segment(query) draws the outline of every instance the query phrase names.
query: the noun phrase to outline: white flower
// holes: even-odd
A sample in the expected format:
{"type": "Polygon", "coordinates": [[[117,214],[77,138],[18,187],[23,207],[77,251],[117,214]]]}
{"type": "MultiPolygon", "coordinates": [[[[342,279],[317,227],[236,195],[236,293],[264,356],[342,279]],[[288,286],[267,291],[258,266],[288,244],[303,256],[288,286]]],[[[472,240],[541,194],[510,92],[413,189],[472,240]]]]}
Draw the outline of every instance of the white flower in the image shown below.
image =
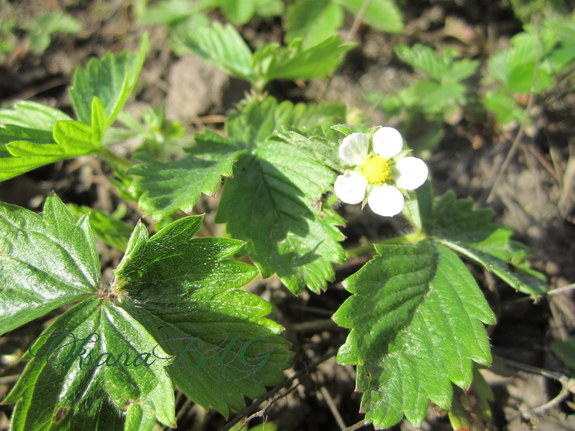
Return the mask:
{"type": "Polygon", "coordinates": [[[335,193],[340,200],[349,204],[365,203],[367,194],[367,203],[373,212],[382,216],[390,217],[399,214],[403,210],[405,190],[415,190],[427,180],[428,169],[425,163],[419,158],[405,156],[406,152],[402,152],[403,142],[401,135],[396,129],[389,127],[380,127],[373,135],[371,150],[369,136],[362,133],[354,133],[344,138],[339,148],[339,157],[352,168],[337,177],[334,185],[335,193]]]}

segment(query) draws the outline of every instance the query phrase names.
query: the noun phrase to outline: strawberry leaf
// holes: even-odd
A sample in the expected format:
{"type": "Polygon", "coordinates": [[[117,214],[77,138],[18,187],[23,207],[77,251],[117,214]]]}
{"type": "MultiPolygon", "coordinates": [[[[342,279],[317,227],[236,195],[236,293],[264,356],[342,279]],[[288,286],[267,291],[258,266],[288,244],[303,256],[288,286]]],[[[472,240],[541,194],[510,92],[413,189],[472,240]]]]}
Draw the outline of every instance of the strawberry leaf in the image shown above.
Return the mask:
{"type": "Polygon", "coordinates": [[[454,192],[448,192],[436,201],[433,206],[431,227],[428,229],[435,241],[439,242],[486,268],[516,290],[536,297],[544,293],[546,289],[544,278],[541,274],[531,269],[526,259],[528,248],[521,243],[511,240],[513,232],[509,229],[498,226],[492,223],[493,213],[488,209],[472,210],[472,199],[456,199],[454,192]]]}
{"type": "Polygon", "coordinates": [[[187,156],[180,160],[175,161],[161,162],[146,156],[141,156],[142,163],[131,168],[129,173],[135,176],[134,189],[140,196],[139,201],[140,207],[154,216],[162,217],[169,215],[179,209],[188,212],[192,211],[193,206],[202,193],[209,194],[215,193],[223,176],[231,176],[233,172],[233,166],[237,159],[245,152],[243,148],[209,130],[203,133],[195,135],[196,147],[189,150],[187,156]]]}
{"type": "Polygon", "coordinates": [[[293,293],[299,293],[307,286],[316,293],[326,288],[327,282],[334,278],[332,263],[343,261],[343,250],[338,242],[344,238],[334,225],[343,223],[341,219],[333,213],[315,207],[321,200],[322,194],[329,191],[336,177],[332,171],[296,147],[279,141],[269,141],[260,145],[253,156],[241,158],[234,170],[234,177],[226,180],[216,220],[228,223],[227,228],[231,236],[247,241],[247,252],[266,278],[275,272],[293,293]]]}
{"type": "MultiPolygon", "coordinates": [[[[163,363],[154,356],[167,356],[143,327],[124,311],[106,300],[102,301],[94,297],[81,302],[58,318],[37,340],[28,351],[26,357],[31,360],[6,401],[15,405],[11,429],[24,431],[53,429],[70,430],[105,429],[123,429],[124,415],[128,412],[129,422],[134,420],[135,410],[139,409],[168,426],[175,426],[173,387],[163,363]]],[[[139,429],[152,430],[156,420],[139,429]]]]}
{"type": "Polygon", "coordinates": [[[367,419],[377,427],[390,427],[405,417],[416,426],[424,420],[429,400],[446,409],[451,406],[452,383],[465,389],[472,383],[473,363],[488,364],[492,361],[489,344],[483,323],[493,323],[494,316],[478,286],[458,257],[449,249],[426,240],[416,245],[376,245],[377,255],[359,271],[346,280],[346,287],[352,294],[333,316],[339,325],[352,329],[346,341],[337,354],[341,364],[357,365],[357,386],[363,393],[361,404],[367,419]]]}
{"type": "Polygon", "coordinates": [[[145,230],[137,230],[124,260],[117,270],[116,285],[122,296],[129,298],[121,301],[121,306],[145,326],[168,354],[177,356],[167,368],[174,381],[192,400],[205,407],[212,406],[226,416],[231,408],[239,411],[245,407],[244,395],[254,398],[265,393],[265,386],[279,383],[283,378],[282,370],[288,366],[290,357],[286,341],[276,336],[282,327],[264,317],[271,312],[271,305],[254,295],[238,289],[253,278],[258,272],[251,265],[227,259],[244,246],[241,241],[218,238],[191,238],[201,225],[201,217],[187,217],[171,224],[147,240],[145,230]]]}
{"type": "Polygon", "coordinates": [[[85,68],[77,68],[74,74],[72,86],[69,90],[69,93],[75,113],[78,119],[85,124],[92,124],[92,100],[95,96],[102,102],[106,118],[105,128],[111,126],[120,112],[135,87],[147,53],[149,45],[148,38],[144,36],[138,53],[124,52],[117,56],[108,53],[101,60],[97,59],[90,60],[85,68]]]}
{"type": "Polygon", "coordinates": [[[0,204],[0,325],[2,334],[7,332],[70,302],[95,294],[99,288],[100,276],[100,266],[91,231],[86,217],[76,220],[57,196],[52,196],[47,199],[42,216],[19,207],[4,203],[0,204]]]}

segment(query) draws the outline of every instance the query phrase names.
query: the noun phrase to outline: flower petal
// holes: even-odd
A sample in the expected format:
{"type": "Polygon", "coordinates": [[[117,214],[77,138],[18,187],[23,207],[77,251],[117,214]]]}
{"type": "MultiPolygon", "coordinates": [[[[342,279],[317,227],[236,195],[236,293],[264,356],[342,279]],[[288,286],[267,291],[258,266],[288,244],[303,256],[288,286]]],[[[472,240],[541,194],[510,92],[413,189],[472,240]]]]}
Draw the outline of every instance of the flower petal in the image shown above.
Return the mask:
{"type": "Polygon", "coordinates": [[[357,204],[363,201],[367,187],[367,179],[357,172],[347,170],[343,175],[339,175],[336,180],[334,186],[335,193],[340,200],[348,204],[357,204]]]}
{"type": "Polygon", "coordinates": [[[375,153],[385,158],[391,158],[397,155],[401,152],[403,145],[403,140],[399,131],[391,127],[380,127],[375,133],[373,137],[373,148],[375,153]]]}
{"type": "Polygon", "coordinates": [[[342,160],[351,165],[358,165],[364,162],[367,157],[369,148],[369,139],[367,135],[363,133],[352,133],[344,138],[339,148],[339,156],[342,160]]]}
{"type": "Polygon", "coordinates": [[[424,161],[415,157],[405,157],[398,160],[395,167],[399,174],[396,180],[396,185],[407,190],[414,190],[421,186],[426,181],[428,174],[428,168],[424,161]]]}
{"type": "Polygon", "coordinates": [[[368,197],[368,204],[373,212],[381,216],[390,217],[397,215],[402,211],[404,204],[404,198],[401,192],[395,187],[388,185],[381,185],[373,188],[368,197]]]}

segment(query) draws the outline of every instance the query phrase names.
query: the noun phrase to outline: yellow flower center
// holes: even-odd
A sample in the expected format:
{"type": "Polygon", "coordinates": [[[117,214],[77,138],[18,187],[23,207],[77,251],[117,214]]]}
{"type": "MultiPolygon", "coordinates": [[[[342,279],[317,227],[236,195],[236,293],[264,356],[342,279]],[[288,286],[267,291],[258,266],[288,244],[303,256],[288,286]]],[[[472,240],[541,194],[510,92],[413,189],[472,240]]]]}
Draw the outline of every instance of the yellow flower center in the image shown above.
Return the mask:
{"type": "Polygon", "coordinates": [[[379,156],[372,155],[368,159],[360,168],[361,173],[367,180],[370,185],[380,185],[385,183],[391,178],[392,174],[392,167],[389,160],[379,156]]]}

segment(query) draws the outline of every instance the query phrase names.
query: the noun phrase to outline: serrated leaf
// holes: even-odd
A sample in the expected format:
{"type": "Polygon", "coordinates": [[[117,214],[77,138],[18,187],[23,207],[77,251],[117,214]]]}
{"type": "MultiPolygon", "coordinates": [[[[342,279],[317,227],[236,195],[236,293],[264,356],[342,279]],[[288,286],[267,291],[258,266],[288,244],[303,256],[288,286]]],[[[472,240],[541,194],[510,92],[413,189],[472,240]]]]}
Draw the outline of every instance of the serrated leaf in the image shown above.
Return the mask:
{"type": "Polygon", "coordinates": [[[35,102],[21,101],[16,103],[13,109],[0,110],[0,182],[11,178],[43,165],[65,157],[65,153],[73,150],[69,148],[64,148],[55,142],[52,133],[53,126],[59,121],[72,120],[66,114],[56,109],[35,102]]]}
{"type": "Polygon", "coordinates": [[[90,60],[85,68],[77,68],[74,73],[72,86],[68,91],[77,119],[86,124],[92,124],[91,115],[93,97],[97,97],[102,103],[106,117],[105,129],[112,125],[135,87],[149,47],[148,35],[144,35],[138,53],[124,52],[117,56],[108,53],[101,60],[97,59],[90,60]]]}
{"type": "Polygon", "coordinates": [[[213,64],[225,72],[226,74],[252,82],[255,80],[252,65],[252,55],[251,51],[238,32],[230,25],[223,25],[215,21],[210,27],[201,28],[196,33],[188,34],[186,38],[183,42],[191,51],[202,58],[206,61],[213,64]]]}
{"type": "Polygon", "coordinates": [[[357,365],[357,386],[363,393],[361,404],[367,420],[377,427],[390,427],[405,417],[416,426],[424,420],[429,400],[444,408],[450,408],[453,383],[463,388],[470,386],[472,380],[473,362],[489,364],[491,360],[489,343],[483,323],[493,323],[494,316],[479,288],[465,266],[454,253],[445,247],[426,240],[416,245],[381,245],[376,247],[378,255],[345,282],[346,287],[353,295],[347,299],[333,317],[337,324],[352,329],[345,343],[338,352],[338,361],[343,364],[357,365]]]}
{"type": "Polygon", "coordinates": [[[268,45],[253,54],[253,69],[260,86],[269,81],[276,79],[286,79],[290,80],[318,78],[325,77],[334,71],[343,59],[343,54],[352,48],[353,44],[342,43],[338,36],[332,36],[313,46],[304,46],[301,39],[292,40],[286,47],[281,47],[277,44],[268,45]]]}
{"type": "Polygon", "coordinates": [[[454,52],[446,48],[438,53],[428,46],[421,44],[416,44],[410,47],[404,44],[396,46],[395,51],[399,58],[410,65],[416,70],[423,72],[432,78],[439,82],[458,82],[474,74],[478,67],[478,62],[473,60],[465,59],[457,61],[454,58],[454,52]]]}
{"type": "Polygon", "coordinates": [[[130,423],[135,422],[133,405],[139,405],[144,415],[152,415],[153,421],[138,421],[142,427],[138,430],[152,430],[156,419],[168,426],[175,426],[173,386],[162,361],[156,358],[167,355],[141,325],[126,312],[108,301],[101,301],[95,297],[83,301],[65,312],[40,336],[27,352],[27,358],[31,359],[24,372],[5,401],[16,404],[12,418],[11,429],[15,431],[42,431],[47,429],[68,430],[123,430],[125,410],[130,410],[130,423]]]}
{"type": "Polygon", "coordinates": [[[545,292],[546,288],[543,276],[535,271],[529,269],[528,263],[524,261],[526,254],[526,247],[515,241],[511,240],[512,231],[492,223],[493,211],[486,209],[472,210],[473,203],[471,199],[456,199],[454,192],[447,192],[434,203],[432,221],[429,233],[438,241],[488,269],[512,287],[523,292],[536,297],[545,292]]]}
{"type": "Polygon", "coordinates": [[[278,138],[303,152],[318,162],[335,170],[341,169],[341,160],[338,153],[339,146],[339,142],[319,136],[313,136],[307,137],[298,132],[292,131],[288,131],[284,132],[276,132],[277,139],[278,138]]]}
{"type": "MultiPolygon", "coordinates": [[[[378,0],[369,2],[362,18],[371,26],[379,30],[391,33],[399,33],[403,30],[404,26],[402,14],[393,0],[378,0]]],[[[340,4],[354,15],[358,14],[365,4],[365,0],[334,0],[334,2],[340,4]]]]}
{"type": "Polygon", "coordinates": [[[192,238],[201,225],[201,217],[187,217],[170,224],[148,240],[144,230],[138,230],[126,256],[116,272],[115,286],[123,297],[120,304],[152,333],[172,360],[167,368],[174,381],[190,398],[204,407],[212,406],[226,416],[230,409],[242,410],[245,406],[243,395],[253,398],[264,394],[266,385],[276,384],[283,379],[282,370],[289,364],[290,356],[286,341],[276,335],[282,328],[264,317],[272,311],[269,304],[253,294],[238,289],[258,274],[255,268],[242,262],[227,260],[243,246],[241,241],[218,238],[192,238]]]}
{"type": "Polygon", "coordinates": [[[94,294],[99,287],[100,275],[99,270],[100,266],[91,231],[85,217],[77,221],[57,196],[51,196],[46,201],[42,217],[31,211],[9,204],[0,202],[0,332],[5,333],[68,303],[94,294]]]}
{"type": "Polygon", "coordinates": [[[262,102],[252,101],[243,106],[241,110],[231,112],[226,123],[226,132],[234,141],[239,142],[249,148],[254,147],[269,139],[275,131],[282,131],[288,129],[297,129],[304,130],[317,129],[318,124],[334,124],[345,120],[346,109],[344,105],[335,104],[327,105],[320,104],[316,105],[309,105],[301,103],[296,104],[286,101],[280,103],[272,97],[268,97],[262,102]]]}
{"type": "Polygon", "coordinates": [[[342,240],[342,235],[332,223],[341,223],[341,219],[324,219],[326,214],[314,206],[320,202],[322,194],[330,190],[336,175],[329,169],[295,147],[285,143],[270,141],[262,144],[255,150],[255,154],[241,159],[234,170],[234,177],[226,180],[221,201],[216,218],[217,222],[227,222],[227,230],[233,237],[246,241],[248,254],[266,277],[276,273],[292,292],[299,293],[307,286],[316,293],[325,288],[328,281],[334,278],[332,263],[343,261],[343,250],[338,242],[342,240]]]}
{"type": "Polygon", "coordinates": [[[132,227],[125,223],[101,211],[85,206],[79,206],[72,204],[68,204],[68,207],[74,215],[79,218],[88,214],[89,223],[95,235],[108,245],[123,251],[126,249],[128,240],[132,231],[132,227]]]}
{"type": "Polygon", "coordinates": [[[129,173],[135,176],[133,185],[136,192],[140,195],[139,204],[142,209],[152,215],[162,217],[179,210],[191,212],[193,206],[202,193],[209,194],[215,193],[223,176],[231,176],[233,172],[233,166],[237,159],[245,153],[243,148],[211,131],[195,135],[196,147],[189,150],[187,156],[180,160],[175,161],[161,162],[146,156],[140,156],[144,163],[135,166],[130,169],[129,173]]]}
{"type": "Polygon", "coordinates": [[[341,7],[330,0],[299,0],[288,6],[285,22],[286,34],[285,38],[287,42],[299,38],[303,39],[304,46],[313,46],[335,34],[343,22],[343,12],[341,7]]]}

